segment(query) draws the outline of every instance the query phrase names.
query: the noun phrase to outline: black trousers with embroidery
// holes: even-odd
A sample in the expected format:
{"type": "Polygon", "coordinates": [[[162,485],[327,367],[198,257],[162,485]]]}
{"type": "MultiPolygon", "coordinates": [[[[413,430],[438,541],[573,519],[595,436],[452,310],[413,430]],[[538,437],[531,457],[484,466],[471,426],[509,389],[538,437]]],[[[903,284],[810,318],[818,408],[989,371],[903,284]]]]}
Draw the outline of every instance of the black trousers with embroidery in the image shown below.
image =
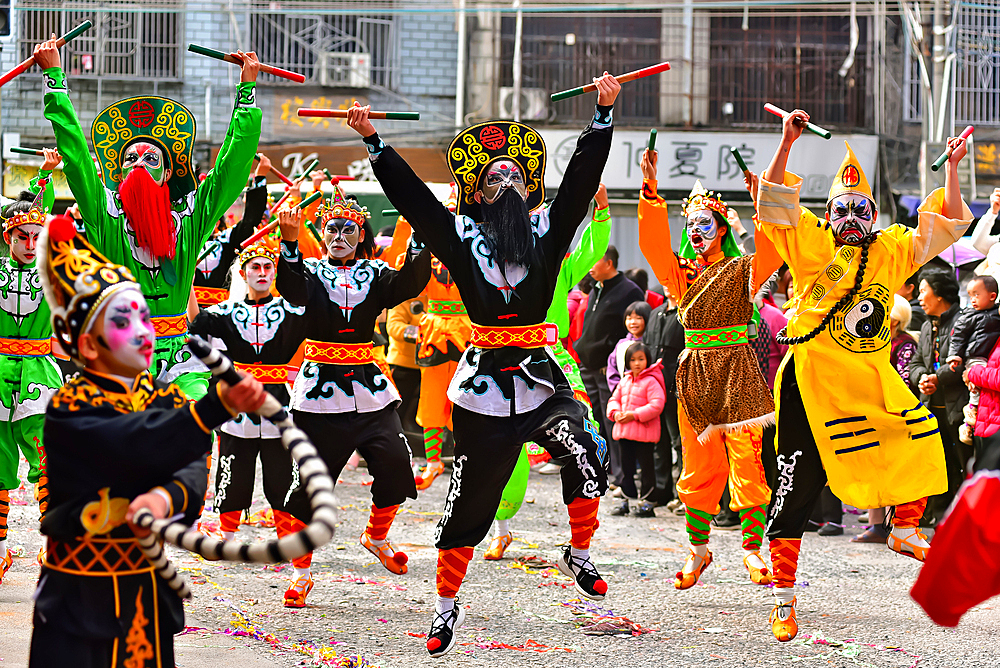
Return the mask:
{"type": "Polygon", "coordinates": [[[780,410],[777,415],[777,481],[769,514],[767,528],[767,538],[771,540],[780,538],[791,539],[801,538],[822,491],[827,483],[827,476],[806,414],[793,364],[791,359],[785,366],[780,389],[780,410]]]}
{"type": "MultiPolygon", "coordinates": [[[[335,481],[356,449],[367,463],[369,473],[373,476],[372,493],[373,504],[378,508],[385,508],[417,497],[414,477],[410,464],[411,455],[394,404],[374,412],[314,413],[293,410],[293,420],[307,434],[328,467],[330,475],[335,481]]],[[[311,519],[311,509],[303,512],[299,504],[304,499],[308,510],[308,497],[301,484],[290,496],[288,511],[301,521],[308,523],[311,519]]]]}
{"type": "MultiPolygon", "coordinates": [[[[242,438],[221,432],[219,443],[219,459],[217,465],[215,509],[220,513],[250,509],[255,480],[257,458],[261,460],[264,493],[272,510],[287,510],[286,505],[297,482],[297,476],[290,455],[279,439],[263,438],[242,438]]],[[[304,509],[309,507],[307,499],[304,509]]],[[[304,508],[299,508],[300,514],[304,508]]]]}
{"type": "Polygon", "coordinates": [[[607,443],[586,418],[586,407],[574,398],[571,389],[559,389],[541,405],[531,412],[510,417],[495,417],[475,413],[456,405],[453,409],[455,456],[449,490],[443,516],[438,525],[436,547],[442,549],[476,546],[488,533],[500,503],[503,490],[511,476],[524,443],[530,440],[543,447],[560,464],[564,503],[570,504],[575,498],[598,498],[607,491],[607,443]]]}

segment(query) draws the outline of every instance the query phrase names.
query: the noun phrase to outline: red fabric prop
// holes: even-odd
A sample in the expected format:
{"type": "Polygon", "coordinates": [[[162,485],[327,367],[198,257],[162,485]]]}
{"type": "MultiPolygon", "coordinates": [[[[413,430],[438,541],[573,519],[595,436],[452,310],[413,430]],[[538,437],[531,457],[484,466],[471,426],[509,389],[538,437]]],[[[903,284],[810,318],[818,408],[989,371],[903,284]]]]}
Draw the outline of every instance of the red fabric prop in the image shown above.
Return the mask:
{"type": "Polygon", "coordinates": [[[132,170],[124,180],[119,189],[123,209],[129,223],[135,232],[137,245],[157,259],[167,258],[174,259],[176,252],[176,230],[173,219],[168,184],[157,185],[146,169],[139,167],[132,170]]]}
{"type": "Polygon", "coordinates": [[[970,608],[1000,593],[1000,471],[984,470],[973,475],[960,489],[947,516],[937,529],[925,563],[911,591],[911,595],[937,625],[954,627],[970,608]]]}

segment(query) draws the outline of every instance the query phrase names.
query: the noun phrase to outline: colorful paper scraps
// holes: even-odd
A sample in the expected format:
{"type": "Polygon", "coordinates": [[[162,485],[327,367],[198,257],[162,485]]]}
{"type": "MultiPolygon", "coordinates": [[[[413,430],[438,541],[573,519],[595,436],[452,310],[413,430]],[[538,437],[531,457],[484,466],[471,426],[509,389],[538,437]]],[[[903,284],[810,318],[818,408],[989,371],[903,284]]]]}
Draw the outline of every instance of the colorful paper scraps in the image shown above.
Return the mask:
{"type": "Polygon", "coordinates": [[[590,602],[579,599],[573,599],[560,605],[570,608],[574,614],[581,618],[578,623],[586,635],[604,635],[619,636],[623,635],[636,636],[653,632],[654,629],[645,627],[623,616],[615,614],[613,610],[602,608],[590,602]]]}

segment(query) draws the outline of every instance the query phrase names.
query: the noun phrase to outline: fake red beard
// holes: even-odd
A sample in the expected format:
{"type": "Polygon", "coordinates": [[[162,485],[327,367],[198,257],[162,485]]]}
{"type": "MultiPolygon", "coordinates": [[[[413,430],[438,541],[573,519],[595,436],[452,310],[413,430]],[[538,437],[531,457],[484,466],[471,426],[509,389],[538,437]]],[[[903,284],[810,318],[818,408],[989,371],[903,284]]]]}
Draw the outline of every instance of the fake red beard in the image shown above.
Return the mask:
{"type": "Polygon", "coordinates": [[[137,245],[156,259],[166,258],[173,259],[176,252],[176,230],[171,212],[171,206],[168,183],[157,185],[145,168],[135,168],[128,174],[119,188],[123,211],[127,220],[135,232],[137,245]]]}

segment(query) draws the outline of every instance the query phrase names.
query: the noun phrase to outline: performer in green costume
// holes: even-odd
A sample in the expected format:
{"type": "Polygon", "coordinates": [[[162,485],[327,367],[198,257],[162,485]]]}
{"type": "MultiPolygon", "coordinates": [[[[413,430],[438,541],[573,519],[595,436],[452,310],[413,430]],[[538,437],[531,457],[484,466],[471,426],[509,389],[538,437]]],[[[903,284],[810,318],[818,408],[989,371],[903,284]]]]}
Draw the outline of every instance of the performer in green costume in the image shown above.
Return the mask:
{"type": "MultiPolygon", "coordinates": [[[[592,408],[576,362],[561,343],[569,334],[570,320],[567,303],[568,294],[584,277],[606,251],[610,242],[611,222],[605,187],[602,183],[595,198],[596,204],[592,220],[586,227],[575,249],[567,255],[561,266],[552,300],[545,321],[557,326],[559,340],[551,346],[556,359],[570,384],[576,398],[587,406],[589,419],[596,430],[592,408]]],[[[525,497],[530,469],[529,448],[540,448],[532,442],[524,445],[514,470],[502,494],[501,501],[495,516],[495,531],[484,557],[488,560],[500,560],[513,539],[508,523],[518,512],[525,497]]]]}
{"type": "Polygon", "coordinates": [[[45,301],[36,263],[37,241],[45,219],[54,202],[53,187],[45,187],[51,168],[60,161],[57,153],[51,150],[43,169],[31,184],[31,192],[3,207],[1,222],[3,240],[10,250],[9,257],[0,257],[0,583],[13,562],[6,545],[9,490],[19,488],[18,468],[20,450],[29,464],[28,480],[35,485],[40,508],[44,513],[45,486],[42,438],[45,410],[49,399],[61,383],[61,376],[52,354],[49,308],[45,301]]]}
{"type": "Polygon", "coordinates": [[[187,325],[185,314],[198,254],[210,237],[219,218],[236,201],[247,181],[260,137],[261,112],[255,105],[255,83],[260,64],[255,54],[238,52],[244,63],[231,122],[214,167],[199,187],[191,160],[196,128],[193,115],[181,104],[163,97],[141,96],[114,103],[98,114],[92,126],[92,139],[100,167],[100,175],[90,155],[85,135],[72,105],[54,39],[35,47],[35,61],[44,71],[44,110],[53,127],[58,146],[65,159],[64,171],[82,214],[89,243],[112,262],[127,267],[137,280],[148,303],[156,335],[156,346],[151,371],[159,381],[177,384],[190,399],[199,399],[207,392],[209,374],[184,346],[187,325]]]}

